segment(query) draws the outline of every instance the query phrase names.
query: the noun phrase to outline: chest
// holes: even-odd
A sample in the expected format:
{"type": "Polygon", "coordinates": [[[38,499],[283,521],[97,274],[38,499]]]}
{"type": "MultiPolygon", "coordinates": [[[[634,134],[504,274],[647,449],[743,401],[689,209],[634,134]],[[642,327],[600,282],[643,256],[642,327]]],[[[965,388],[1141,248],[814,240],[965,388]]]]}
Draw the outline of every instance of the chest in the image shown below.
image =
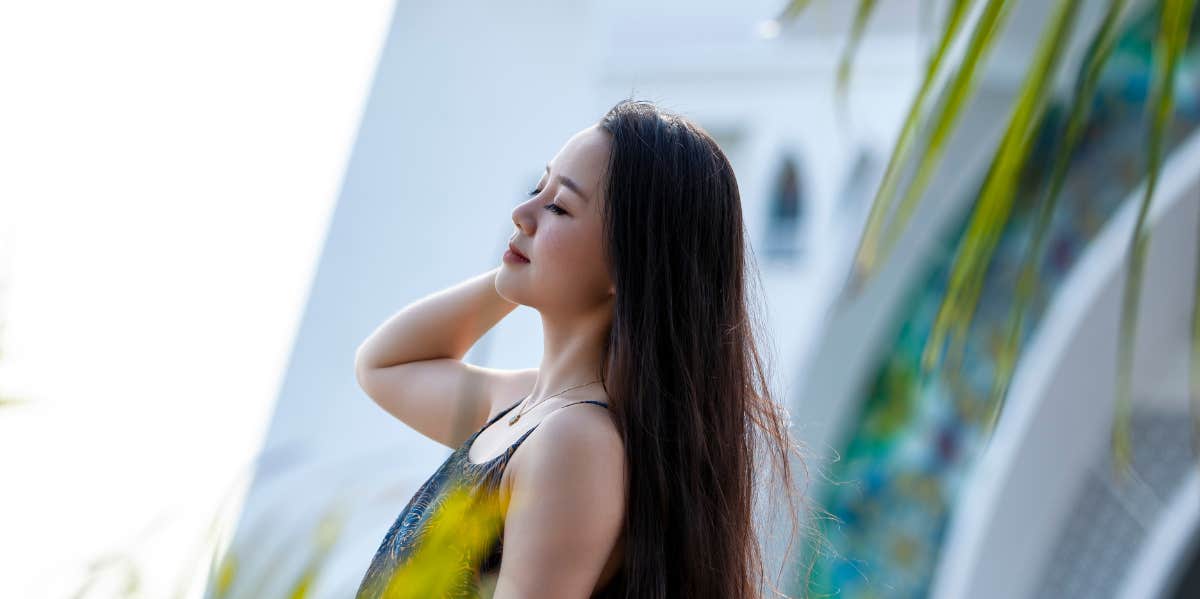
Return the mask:
{"type": "MultiPolygon", "coordinates": [[[[481,431],[468,446],[464,459],[473,467],[498,471],[500,489],[506,493],[511,491],[515,471],[520,469],[520,452],[514,451],[537,425],[527,426],[509,427],[505,417],[497,422],[481,431]]],[[[517,424],[524,425],[524,421],[517,424]]]]}

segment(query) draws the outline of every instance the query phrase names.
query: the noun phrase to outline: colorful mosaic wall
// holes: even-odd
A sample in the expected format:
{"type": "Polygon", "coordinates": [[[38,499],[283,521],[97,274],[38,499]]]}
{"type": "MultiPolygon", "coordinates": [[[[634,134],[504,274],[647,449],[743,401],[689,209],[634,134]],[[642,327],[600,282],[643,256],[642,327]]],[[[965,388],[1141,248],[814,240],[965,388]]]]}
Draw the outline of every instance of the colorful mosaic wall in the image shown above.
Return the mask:
{"type": "MultiPolygon", "coordinates": [[[[920,285],[913,288],[901,327],[850,427],[850,434],[827,475],[844,484],[826,486],[818,492],[819,505],[842,521],[822,523],[828,546],[816,559],[809,587],[810,596],[833,595],[846,598],[927,597],[948,521],[965,475],[986,442],[983,431],[987,398],[1014,293],[1016,275],[1035,215],[1032,199],[1046,185],[1068,98],[1053,103],[1039,127],[1038,142],[1022,178],[1018,200],[990,268],[959,369],[936,372],[931,380],[917,386],[919,359],[942,298],[955,246],[965,230],[966,218],[945,239],[920,285]]],[[[1144,105],[1150,84],[1151,43],[1157,27],[1157,13],[1142,14],[1123,31],[1095,96],[1088,129],[1074,155],[1046,244],[1038,292],[1027,316],[1024,340],[1038,323],[1048,301],[1086,247],[1143,178],[1146,170],[1144,105]]],[[[1176,112],[1165,142],[1168,149],[1178,145],[1200,122],[1197,19],[1176,81],[1176,112]]]]}

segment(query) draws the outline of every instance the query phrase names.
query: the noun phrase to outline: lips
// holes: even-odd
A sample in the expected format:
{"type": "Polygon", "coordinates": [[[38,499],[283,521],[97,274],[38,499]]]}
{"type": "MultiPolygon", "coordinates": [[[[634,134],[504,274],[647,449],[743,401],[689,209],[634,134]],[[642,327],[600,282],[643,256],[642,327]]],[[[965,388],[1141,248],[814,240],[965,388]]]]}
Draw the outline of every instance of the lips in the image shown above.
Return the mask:
{"type": "Polygon", "coordinates": [[[508,245],[509,250],[523,260],[529,263],[529,258],[524,254],[511,242],[508,245]]]}

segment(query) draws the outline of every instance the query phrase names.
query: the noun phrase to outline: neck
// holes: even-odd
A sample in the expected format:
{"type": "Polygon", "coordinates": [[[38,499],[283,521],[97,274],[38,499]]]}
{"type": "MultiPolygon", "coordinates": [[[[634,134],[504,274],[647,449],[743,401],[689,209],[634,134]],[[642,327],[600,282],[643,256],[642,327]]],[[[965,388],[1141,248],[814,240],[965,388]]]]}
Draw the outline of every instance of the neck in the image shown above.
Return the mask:
{"type": "Polygon", "coordinates": [[[542,313],[544,348],[537,379],[529,395],[534,404],[572,387],[580,386],[551,399],[578,397],[594,397],[604,389],[599,382],[602,375],[601,364],[611,324],[611,309],[599,309],[585,316],[575,315],[570,318],[559,318],[542,313]]]}

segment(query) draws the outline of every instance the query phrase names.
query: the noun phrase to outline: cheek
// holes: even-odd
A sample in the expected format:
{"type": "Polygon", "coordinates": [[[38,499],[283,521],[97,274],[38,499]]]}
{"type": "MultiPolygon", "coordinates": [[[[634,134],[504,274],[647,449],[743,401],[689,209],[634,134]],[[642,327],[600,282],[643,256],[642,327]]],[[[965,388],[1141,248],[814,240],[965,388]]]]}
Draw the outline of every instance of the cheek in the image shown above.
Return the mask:
{"type": "Polygon", "coordinates": [[[539,277],[550,279],[561,278],[564,271],[570,271],[570,265],[577,259],[575,243],[570,237],[569,231],[542,231],[536,243],[534,262],[539,277]]]}
{"type": "Polygon", "coordinates": [[[598,234],[593,231],[582,231],[577,230],[570,232],[564,231],[542,238],[543,245],[538,248],[539,254],[543,259],[539,262],[546,268],[539,274],[557,286],[570,286],[572,292],[592,292],[596,286],[606,286],[607,271],[604,263],[598,234]]]}

